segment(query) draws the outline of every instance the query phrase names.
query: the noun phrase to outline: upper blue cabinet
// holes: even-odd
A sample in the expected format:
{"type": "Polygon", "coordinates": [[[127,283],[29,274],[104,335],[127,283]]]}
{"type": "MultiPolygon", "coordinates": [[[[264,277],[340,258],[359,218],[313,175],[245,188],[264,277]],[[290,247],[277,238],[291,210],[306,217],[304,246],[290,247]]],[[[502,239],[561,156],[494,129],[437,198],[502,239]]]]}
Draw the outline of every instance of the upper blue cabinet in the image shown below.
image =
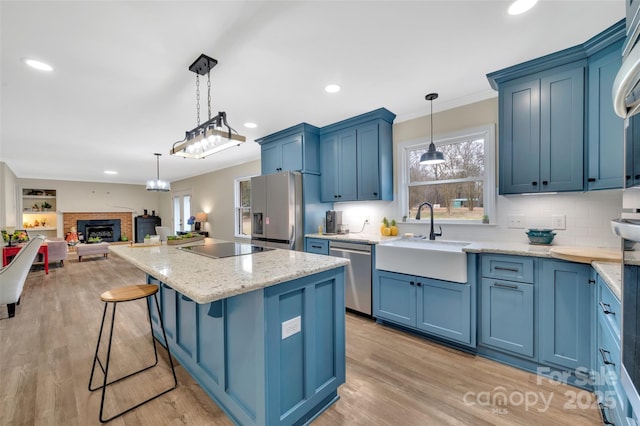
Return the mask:
{"type": "Polygon", "coordinates": [[[309,173],[319,174],[319,128],[305,123],[300,124],[256,140],[261,146],[261,166],[263,175],[287,171],[298,171],[309,173]]]}
{"type": "Polygon", "coordinates": [[[499,190],[502,195],[524,193],[591,190],[623,187],[623,122],[617,119],[613,110],[611,95],[612,82],[620,65],[620,50],[625,28],[623,20],[581,45],[498,71],[487,75],[491,86],[499,92],[499,190]]]}
{"type": "Polygon", "coordinates": [[[383,108],[324,127],[320,131],[321,201],[328,202],[373,200],[393,200],[393,163],[392,124],[396,115],[383,108]]]}

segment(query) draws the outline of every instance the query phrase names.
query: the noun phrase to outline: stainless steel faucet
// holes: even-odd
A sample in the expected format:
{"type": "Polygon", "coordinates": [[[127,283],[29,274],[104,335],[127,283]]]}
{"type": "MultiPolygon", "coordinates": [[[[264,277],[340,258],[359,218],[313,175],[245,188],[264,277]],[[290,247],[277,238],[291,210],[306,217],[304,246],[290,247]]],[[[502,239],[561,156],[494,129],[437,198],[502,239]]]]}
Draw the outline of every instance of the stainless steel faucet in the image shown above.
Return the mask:
{"type": "Polygon", "coordinates": [[[434,218],[433,207],[429,202],[425,202],[421,204],[420,203],[415,219],[420,221],[421,217],[421,209],[426,205],[429,207],[430,211],[430,227],[429,240],[435,240],[436,237],[442,236],[442,230],[441,226],[439,226],[440,232],[438,233],[434,232],[434,218]]]}

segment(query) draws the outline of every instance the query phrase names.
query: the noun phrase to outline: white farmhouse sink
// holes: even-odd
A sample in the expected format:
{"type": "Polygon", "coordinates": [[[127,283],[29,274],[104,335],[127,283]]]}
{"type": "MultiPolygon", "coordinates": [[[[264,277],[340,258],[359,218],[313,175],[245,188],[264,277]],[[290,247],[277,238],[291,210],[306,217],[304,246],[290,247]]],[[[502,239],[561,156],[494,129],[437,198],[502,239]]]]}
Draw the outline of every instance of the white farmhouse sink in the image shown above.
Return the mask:
{"type": "Polygon", "coordinates": [[[462,283],[467,283],[467,254],[461,249],[471,243],[457,241],[410,239],[400,239],[378,244],[376,251],[376,269],[437,279],[462,283]]]}

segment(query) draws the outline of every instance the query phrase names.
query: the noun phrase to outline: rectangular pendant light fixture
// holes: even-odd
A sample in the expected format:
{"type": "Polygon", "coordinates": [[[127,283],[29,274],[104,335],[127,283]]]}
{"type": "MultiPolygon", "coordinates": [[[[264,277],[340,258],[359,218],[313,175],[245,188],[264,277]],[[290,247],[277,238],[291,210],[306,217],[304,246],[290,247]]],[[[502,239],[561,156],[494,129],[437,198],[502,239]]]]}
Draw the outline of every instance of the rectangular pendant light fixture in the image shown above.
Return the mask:
{"type": "Polygon", "coordinates": [[[232,128],[228,124],[225,112],[218,112],[217,116],[211,117],[210,73],[211,69],[217,65],[217,60],[202,54],[188,69],[196,74],[197,107],[198,121],[198,125],[193,129],[186,132],[183,140],[175,142],[170,150],[170,154],[188,158],[201,159],[213,154],[234,146],[238,146],[246,141],[245,137],[240,135],[232,128]],[[199,75],[207,75],[208,101],[209,120],[200,125],[199,84],[199,75]]]}

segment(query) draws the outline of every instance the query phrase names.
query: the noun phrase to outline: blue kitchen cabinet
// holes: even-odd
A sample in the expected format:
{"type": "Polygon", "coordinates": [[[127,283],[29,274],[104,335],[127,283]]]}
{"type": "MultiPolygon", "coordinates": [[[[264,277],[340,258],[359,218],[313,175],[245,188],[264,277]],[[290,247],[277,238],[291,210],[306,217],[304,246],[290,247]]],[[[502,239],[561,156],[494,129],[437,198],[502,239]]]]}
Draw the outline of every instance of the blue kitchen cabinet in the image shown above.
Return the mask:
{"type": "Polygon", "coordinates": [[[355,128],[322,135],[320,139],[321,171],[321,198],[323,202],[356,201],[358,196],[357,173],[355,165],[357,153],[357,133],[355,128]]]}
{"type": "Polygon", "coordinates": [[[306,123],[303,123],[256,140],[261,146],[261,164],[262,174],[270,174],[285,171],[298,171],[319,174],[319,129],[306,123]]]}
{"type": "Polygon", "coordinates": [[[623,139],[624,121],[614,113],[611,97],[613,82],[621,65],[621,50],[623,39],[616,43],[590,57],[588,61],[588,121],[587,144],[588,165],[587,176],[587,186],[588,190],[621,188],[623,184],[622,170],[624,170],[623,163],[624,152],[622,143],[623,139]]]}
{"type": "Polygon", "coordinates": [[[486,254],[481,256],[481,271],[480,336],[480,344],[530,358],[535,358],[534,295],[534,271],[535,267],[533,258],[507,255],[486,254]]]}
{"type": "MultiPolygon", "coordinates": [[[[611,85],[620,62],[619,53],[620,44],[625,34],[624,19],[582,44],[491,73],[487,77],[492,87],[499,92],[499,160],[500,194],[511,194],[617,188],[621,186],[622,152],[622,129],[611,105],[611,85]]],[[[635,175],[628,170],[627,175],[635,175]]]]}
{"type": "Polygon", "coordinates": [[[323,127],[320,132],[321,201],[326,202],[374,200],[393,200],[393,158],[392,125],[396,115],[383,108],[323,127]]]}
{"type": "Polygon", "coordinates": [[[500,143],[499,141],[500,194],[530,193],[554,191],[575,191],[583,189],[584,79],[586,61],[578,61],[573,63],[505,83],[500,88],[499,103],[500,143]]]}
{"type": "Polygon", "coordinates": [[[393,172],[391,124],[381,121],[371,123],[357,127],[357,200],[392,200],[392,189],[388,185],[392,183],[388,178],[393,172]]]}
{"type": "Polygon", "coordinates": [[[626,134],[625,141],[626,146],[625,161],[625,187],[640,186],[640,115],[635,115],[628,118],[628,125],[624,130],[626,134]]]}
{"type": "Polygon", "coordinates": [[[490,278],[481,278],[481,297],[480,340],[481,344],[504,350],[531,358],[535,357],[534,336],[534,286],[530,283],[517,282],[490,278]]]}
{"type": "Polygon", "coordinates": [[[316,238],[305,238],[305,252],[313,253],[325,255],[329,255],[329,240],[316,238]]]}
{"type": "Polygon", "coordinates": [[[473,317],[475,313],[473,306],[473,286],[469,284],[456,283],[378,270],[374,281],[373,314],[380,321],[386,321],[408,327],[416,331],[457,343],[463,344],[467,346],[475,346],[475,333],[473,317]]]}
{"type": "MultiPolygon", "coordinates": [[[[278,425],[307,424],[320,412],[338,399],[337,389],[345,380],[344,267],[318,273],[206,304],[199,304],[150,276],[147,281],[160,284],[161,298],[165,301],[162,313],[165,327],[172,326],[172,336],[166,329],[171,353],[202,388],[224,411],[235,424],[254,425],[278,425]],[[284,336],[286,322],[298,323],[298,329],[284,336]]],[[[154,330],[154,336],[160,340],[162,331],[154,330]]]]}
{"type": "Polygon", "coordinates": [[[472,344],[471,328],[471,318],[472,314],[471,303],[471,285],[437,280],[428,278],[415,277],[418,297],[417,310],[417,328],[433,335],[466,344],[472,344]]]}
{"type": "Polygon", "coordinates": [[[541,259],[540,267],[540,361],[565,367],[574,370],[579,369],[592,370],[591,339],[594,291],[595,287],[590,279],[591,265],[545,259],[541,259]]]}
{"type": "Polygon", "coordinates": [[[627,417],[628,399],[620,381],[621,367],[620,363],[621,357],[620,324],[621,310],[620,302],[603,280],[596,274],[595,318],[594,319],[596,339],[595,351],[591,351],[595,357],[594,392],[599,404],[603,417],[614,424],[626,424],[621,421],[627,417]]]}
{"type": "Polygon", "coordinates": [[[374,317],[391,321],[403,325],[416,328],[416,311],[417,313],[415,277],[401,274],[383,271],[377,271],[377,276],[374,282],[373,309],[374,317]]]}

